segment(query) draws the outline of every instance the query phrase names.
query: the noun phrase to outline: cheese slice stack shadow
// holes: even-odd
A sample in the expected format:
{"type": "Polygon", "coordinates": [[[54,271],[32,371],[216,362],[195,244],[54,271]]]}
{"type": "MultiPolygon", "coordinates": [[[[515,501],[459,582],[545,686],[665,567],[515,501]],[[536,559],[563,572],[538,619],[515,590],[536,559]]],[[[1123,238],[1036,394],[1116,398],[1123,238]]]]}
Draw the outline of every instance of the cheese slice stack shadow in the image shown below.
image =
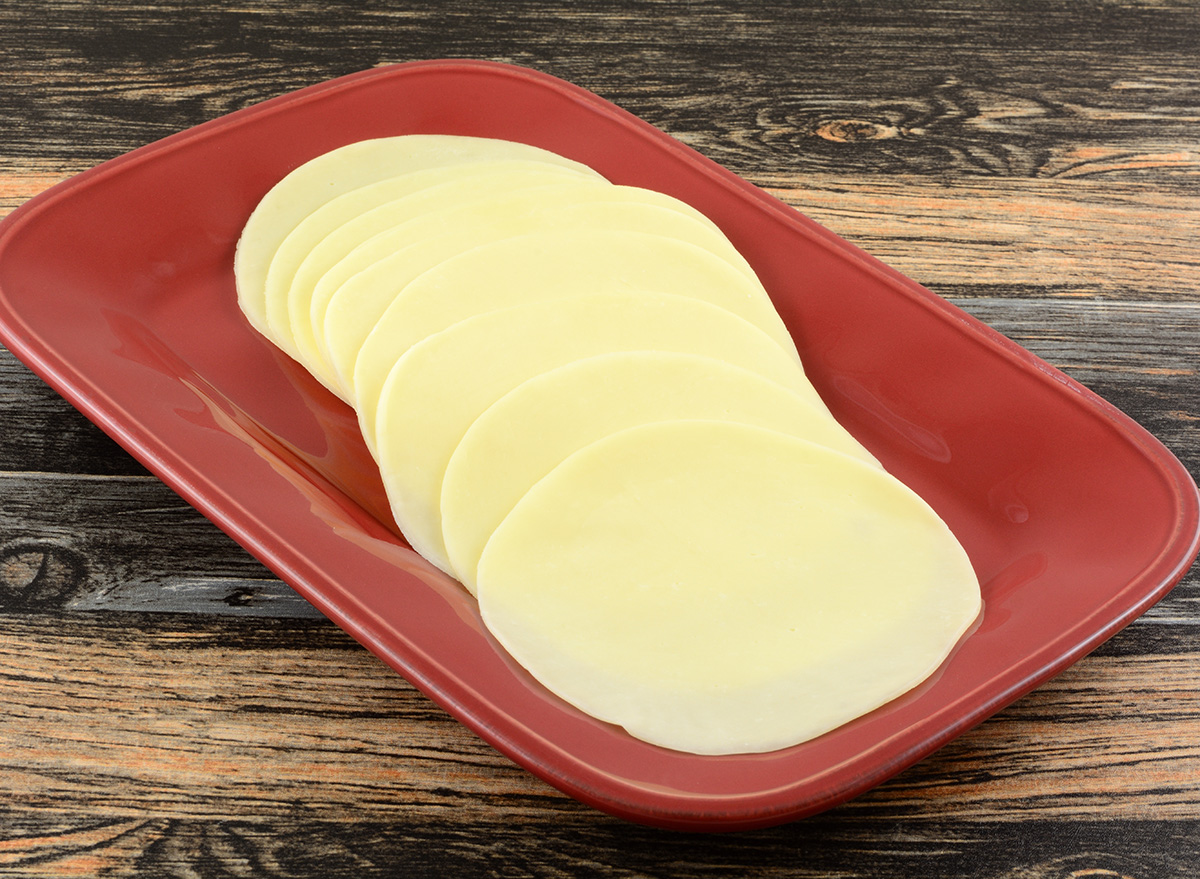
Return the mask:
{"type": "Polygon", "coordinates": [[[565,703],[656,745],[701,754],[752,753],[788,747],[827,732],[915,688],[943,662],[980,611],[980,592],[970,561],[944,522],[837,423],[808,379],[793,340],[751,267],[712,220],[670,195],[611,183],[582,164],[524,145],[478,138],[418,135],[351,144],[297,168],[268,193],[247,223],[234,260],[239,302],[250,323],[356,409],[365,441],[376,459],[397,525],[413,548],[476,595],[483,621],[510,656],[565,703]]]}

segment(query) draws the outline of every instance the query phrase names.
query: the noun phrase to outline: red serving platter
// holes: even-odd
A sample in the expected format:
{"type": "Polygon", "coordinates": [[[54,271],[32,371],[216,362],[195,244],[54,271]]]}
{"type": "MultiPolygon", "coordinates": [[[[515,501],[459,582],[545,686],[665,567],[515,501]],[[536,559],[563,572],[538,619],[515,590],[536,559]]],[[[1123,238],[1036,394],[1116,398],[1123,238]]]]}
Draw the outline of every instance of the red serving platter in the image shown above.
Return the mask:
{"type": "Polygon", "coordinates": [[[41,377],[328,616],[505,755],[565,792],[612,814],[655,825],[690,830],[728,830],[770,825],[812,814],[861,793],[928,754],[1077,660],[1150,607],[1180,579],[1197,552],[1200,517],[1195,483],[1168,450],[1126,416],[1043,361],[676,140],[583,89],[530,70],[488,62],[430,61],[379,68],[298,91],[196,127],[101,165],[34,198],[0,225],[0,339],[41,377]],[[355,140],[408,133],[466,134],[529,142],[589,164],[614,181],[666,191],[713,217],[754,266],[795,338],[813,382],[837,417],[891,470],[935,506],[966,547],[981,581],[986,608],[975,628],[938,672],[915,691],[816,740],[769,754],[713,757],[677,753],[643,743],[560,702],[515,665],[488,636],[471,595],[414,554],[395,532],[377,474],[350,410],[251,329],[237,308],[232,267],[235,242],[256,201],[287,172],[314,156],[355,140]]]}

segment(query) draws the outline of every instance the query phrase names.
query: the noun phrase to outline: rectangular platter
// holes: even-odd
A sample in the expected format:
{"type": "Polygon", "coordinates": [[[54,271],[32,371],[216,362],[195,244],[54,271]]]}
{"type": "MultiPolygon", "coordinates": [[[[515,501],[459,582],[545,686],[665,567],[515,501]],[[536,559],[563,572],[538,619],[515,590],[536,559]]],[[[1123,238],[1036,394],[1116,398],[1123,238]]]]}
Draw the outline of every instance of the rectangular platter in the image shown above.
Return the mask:
{"type": "Polygon", "coordinates": [[[771,825],[813,814],[863,792],[920,759],[1082,657],[1165,595],[1195,558],[1200,522],[1195,484],[1170,451],[1119,411],[1028,352],[676,140],[585,90],[534,71],[491,62],[429,61],[378,68],[305,89],[220,118],[103,164],[32,199],[0,224],[0,339],[41,377],[320,610],[506,756],[576,798],[622,818],[680,830],[733,830],[771,825]],[[810,377],[836,416],[895,474],[921,494],[948,522],[968,551],[982,584],[985,610],[978,624],[934,677],[900,699],[813,741],[769,754],[703,758],[647,745],[560,702],[509,660],[489,636],[469,593],[415,555],[395,532],[374,466],[351,411],[251,329],[237,308],[232,265],[235,245],[246,218],[269,187],[305,160],[354,140],[411,133],[465,134],[525,141],[587,163],[615,182],[659,190],[685,200],[714,219],[753,265],[796,339],[810,377]]]}

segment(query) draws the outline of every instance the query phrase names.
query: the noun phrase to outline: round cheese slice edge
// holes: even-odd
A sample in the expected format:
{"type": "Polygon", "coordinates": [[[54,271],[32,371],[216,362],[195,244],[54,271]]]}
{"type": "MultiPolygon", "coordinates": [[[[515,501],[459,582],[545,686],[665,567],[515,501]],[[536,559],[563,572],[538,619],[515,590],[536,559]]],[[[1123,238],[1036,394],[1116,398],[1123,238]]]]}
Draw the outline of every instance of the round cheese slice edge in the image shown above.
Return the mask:
{"type": "MultiPolygon", "coordinates": [[[[483,182],[498,175],[526,172],[537,175],[532,180],[545,180],[578,178],[602,180],[599,175],[576,167],[534,159],[483,159],[409,171],[360,186],[329,200],[310,213],[287,234],[272,256],[264,284],[267,320],[274,342],[302,363],[297,335],[311,339],[312,331],[308,324],[309,304],[301,294],[307,286],[302,277],[297,284],[297,273],[303,265],[308,274],[319,278],[323,270],[313,258],[325,251],[321,243],[345,225],[416,193],[452,181],[483,182]]],[[[336,261],[332,258],[324,268],[336,261]]]]}
{"type": "Polygon", "coordinates": [[[349,401],[358,406],[354,381],[355,364],[362,344],[391,303],[411,281],[440,262],[479,245],[541,229],[567,228],[624,229],[680,238],[715,253],[758,284],[752,268],[713,223],[685,204],[664,194],[635,187],[599,185],[594,181],[574,181],[536,186],[513,192],[502,192],[464,204],[434,211],[383,231],[363,243],[326,272],[313,289],[310,318],[318,346],[349,401]]]}
{"type": "Polygon", "coordinates": [[[605,436],[639,424],[678,419],[710,419],[734,421],[771,428],[833,448],[877,466],[878,462],[824,409],[779,384],[742,367],[704,355],[662,351],[620,351],[577,360],[529,379],[496,401],[474,421],[452,454],[442,482],[440,508],[443,541],[453,574],[471,593],[475,591],[478,558],[494,530],[531,487],[573,452],[605,436]]]}
{"type": "Polygon", "coordinates": [[[413,344],[461,320],[512,305],[608,289],[645,289],[700,298],[735,312],[768,333],[799,362],[794,342],[761,284],[749,278],[710,251],[684,240],[655,233],[606,228],[556,228],[505,238],[476,247],[448,259],[421,274],[399,292],[365,339],[355,360],[354,398],[370,409],[389,367],[413,344]]]}
{"type": "Polygon", "coordinates": [[[446,171],[458,172],[351,217],[317,242],[300,263],[284,295],[287,321],[298,359],[352,403],[352,399],[331,363],[324,327],[327,304],[333,293],[354,276],[375,268],[375,263],[386,261],[395,267],[397,253],[420,238],[418,234],[404,239],[402,229],[432,235],[456,229],[441,220],[477,203],[518,192],[525,193],[574,181],[585,190],[612,188],[603,178],[583,176],[570,169],[539,162],[525,162],[520,164],[488,162],[434,169],[437,176],[446,171]],[[481,164],[490,167],[478,174],[481,164]]]}
{"type": "Polygon", "coordinates": [[[980,612],[980,592],[970,561],[950,530],[918,496],[879,469],[834,451],[764,428],[726,422],[676,420],[627,429],[577,451],[532,488],[495,531],[479,562],[478,598],[484,623],[513,658],[553,693],[591,716],[622,726],[633,736],[664,747],[701,755],[775,751],[817,737],[885,704],[926,680],[943,662],[980,612]]]}
{"type": "Polygon", "coordinates": [[[330,199],[370,182],[411,170],[495,158],[534,158],[551,163],[574,166],[588,173],[587,166],[547,150],[514,141],[458,135],[414,134],[362,140],[326,152],[298,166],[270,188],[250,214],[236,248],[234,266],[239,305],[252,325],[269,338],[269,325],[266,314],[265,283],[270,261],[281,242],[306,216],[330,199]]]}
{"type": "Polygon", "coordinates": [[[813,399],[818,406],[820,399],[798,365],[770,337],[743,319],[710,303],[681,296],[637,291],[576,296],[512,307],[470,318],[422,341],[398,360],[384,384],[374,424],[360,423],[364,432],[373,431],[373,446],[397,525],[418,553],[443,570],[450,570],[441,535],[440,511],[441,484],[450,456],[475,419],[502,396],[530,378],[574,360],[616,350],[664,350],[703,354],[732,362],[763,375],[813,399]]]}
{"type": "MultiPolygon", "coordinates": [[[[377,396],[397,354],[381,337],[368,344],[371,334],[407,285],[445,261],[482,245],[539,231],[576,229],[586,232],[612,231],[643,232],[683,241],[727,259],[733,248],[719,231],[691,216],[642,197],[639,193],[613,187],[614,194],[580,200],[577,186],[540,188],[541,193],[517,193],[510,199],[499,199],[480,215],[468,207],[447,231],[444,217],[428,216],[407,224],[412,243],[342,282],[335,290],[322,289],[328,275],[313,293],[314,321],[323,313],[323,333],[317,330],[319,344],[351,403],[362,411],[364,424],[372,423],[377,396]],[[356,366],[365,348],[369,353],[369,365],[360,371],[356,366]],[[514,211],[512,206],[522,203],[524,208],[514,211]]],[[[775,327],[778,344],[785,344],[786,329],[781,322],[775,327]]],[[[799,369],[799,359],[792,348],[791,356],[799,369]]]]}

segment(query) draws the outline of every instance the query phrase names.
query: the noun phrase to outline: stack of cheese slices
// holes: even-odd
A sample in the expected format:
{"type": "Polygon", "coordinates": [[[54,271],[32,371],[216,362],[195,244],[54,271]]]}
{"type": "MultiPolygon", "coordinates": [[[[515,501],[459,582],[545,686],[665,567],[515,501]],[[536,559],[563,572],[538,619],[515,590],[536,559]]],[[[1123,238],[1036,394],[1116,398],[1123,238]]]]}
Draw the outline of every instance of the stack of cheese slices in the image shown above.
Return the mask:
{"type": "Polygon", "coordinates": [[[940,665],[979,612],[979,590],[969,560],[947,527],[921,499],[890,475],[834,420],[805,376],[793,341],[750,266],[713,222],[681,201],[647,189],[612,184],[588,167],[529,145],[483,138],[414,135],[357,142],[302,164],[266,194],[246,224],[235,259],[239,303],[251,324],[357,410],[365,440],[378,462],[396,522],[414,548],[476,595],[484,621],[503,647],[546,687],[577,708],[664,747],[706,754],[770,751],[810,739],[884,704],[924,680],[940,665]]]}

